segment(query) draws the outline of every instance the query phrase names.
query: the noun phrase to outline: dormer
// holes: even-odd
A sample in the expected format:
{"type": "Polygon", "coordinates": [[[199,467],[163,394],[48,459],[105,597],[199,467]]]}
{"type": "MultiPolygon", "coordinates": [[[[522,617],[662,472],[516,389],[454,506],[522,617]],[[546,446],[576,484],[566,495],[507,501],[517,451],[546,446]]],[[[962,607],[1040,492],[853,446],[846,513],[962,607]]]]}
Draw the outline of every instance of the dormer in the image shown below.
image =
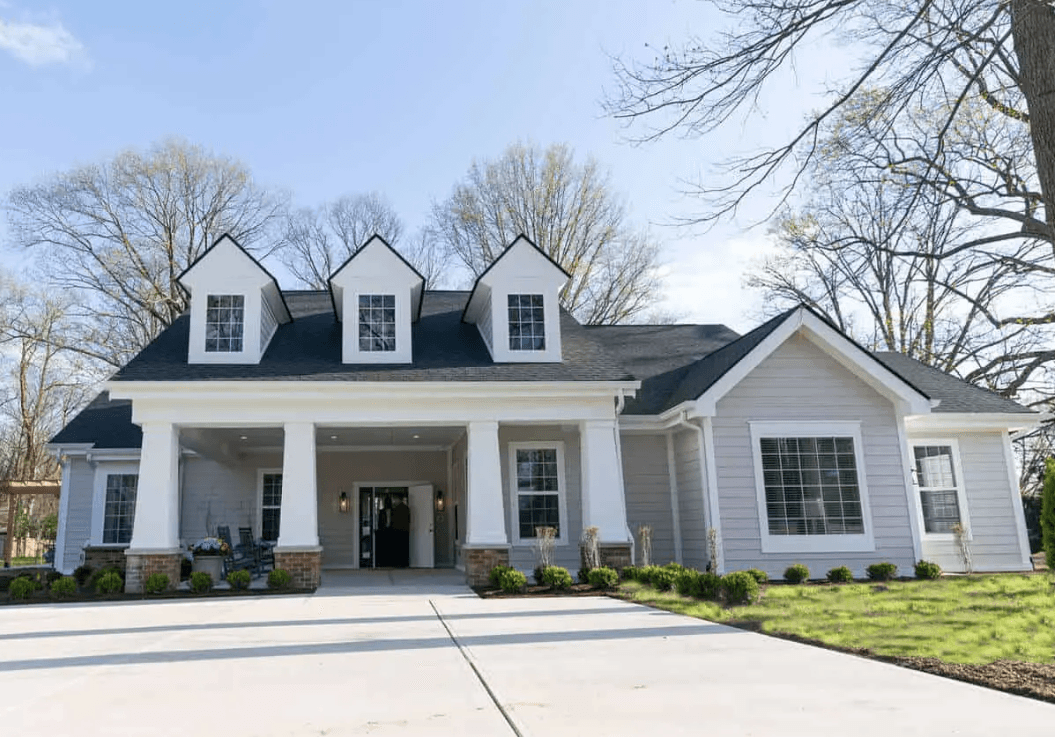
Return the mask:
{"type": "Polygon", "coordinates": [[[562,361],[559,298],[560,291],[570,278],[569,274],[525,236],[521,235],[477,278],[462,317],[463,321],[476,325],[495,362],[558,362],[562,361]]]}
{"type": "Polygon", "coordinates": [[[259,362],[279,324],[288,323],[292,319],[276,280],[267,270],[229,235],[224,234],[176,279],[190,294],[190,319],[188,364],[255,364],[259,362]]]}
{"type": "Polygon", "coordinates": [[[376,233],[330,276],[329,282],[336,318],[342,325],[342,362],[348,364],[404,364],[412,362],[411,326],[419,317],[426,279],[376,233]]]}

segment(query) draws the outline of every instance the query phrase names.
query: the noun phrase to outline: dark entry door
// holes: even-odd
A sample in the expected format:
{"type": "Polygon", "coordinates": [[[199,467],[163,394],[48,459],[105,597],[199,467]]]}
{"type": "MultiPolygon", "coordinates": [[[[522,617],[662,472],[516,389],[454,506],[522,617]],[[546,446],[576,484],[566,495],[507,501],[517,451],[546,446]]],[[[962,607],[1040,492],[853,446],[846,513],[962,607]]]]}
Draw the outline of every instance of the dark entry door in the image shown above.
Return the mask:
{"type": "Polygon", "coordinates": [[[407,487],[361,487],[359,508],[360,558],[360,568],[404,568],[409,566],[409,546],[410,522],[409,491],[407,487]]]}

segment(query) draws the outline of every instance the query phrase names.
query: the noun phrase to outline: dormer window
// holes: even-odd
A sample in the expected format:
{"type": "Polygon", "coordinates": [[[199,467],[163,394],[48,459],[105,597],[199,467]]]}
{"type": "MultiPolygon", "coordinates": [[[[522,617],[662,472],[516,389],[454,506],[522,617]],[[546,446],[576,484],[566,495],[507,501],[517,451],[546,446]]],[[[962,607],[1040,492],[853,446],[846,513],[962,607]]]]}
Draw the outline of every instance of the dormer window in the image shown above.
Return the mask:
{"type": "Polygon", "coordinates": [[[205,328],[205,351],[210,353],[225,352],[241,352],[243,348],[244,318],[244,295],[208,295],[205,328]]]}
{"type": "Polygon", "coordinates": [[[394,352],[396,348],[396,302],[395,295],[359,294],[358,301],[359,351],[367,352],[394,352]]]}
{"type": "Polygon", "coordinates": [[[545,316],[543,294],[509,294],[508,299],[509,349],[516,351],[545,351],[545,316]]]}

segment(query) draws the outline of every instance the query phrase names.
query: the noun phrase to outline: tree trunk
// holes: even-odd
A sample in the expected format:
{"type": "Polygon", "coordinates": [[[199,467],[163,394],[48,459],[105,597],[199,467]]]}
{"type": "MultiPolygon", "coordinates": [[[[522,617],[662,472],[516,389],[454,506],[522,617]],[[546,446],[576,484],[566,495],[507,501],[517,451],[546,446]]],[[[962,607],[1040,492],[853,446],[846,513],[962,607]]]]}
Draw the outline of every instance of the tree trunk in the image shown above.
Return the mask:
{"type": "Polygon", "coordinates": [[[1046,221],[1048,225],[1047,239],[1055,245],[1055,7],[1045,0],[1012,0],[1010,4],[1014,45],[1020,68],[1020,85],[1026,100],[1030,117],[1030,128],[1040,185],[1044,200],[1046,221]]]}

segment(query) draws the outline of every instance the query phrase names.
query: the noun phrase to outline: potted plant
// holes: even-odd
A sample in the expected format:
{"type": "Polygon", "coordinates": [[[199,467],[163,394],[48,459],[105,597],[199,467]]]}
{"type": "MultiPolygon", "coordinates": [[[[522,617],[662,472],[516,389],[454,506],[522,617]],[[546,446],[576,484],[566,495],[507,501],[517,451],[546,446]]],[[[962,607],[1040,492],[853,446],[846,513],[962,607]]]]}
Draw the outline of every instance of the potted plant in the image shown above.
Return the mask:
{"type": "Polygon", "coordinates": [[[222,574],[224,561],[231,551],[228,543],[216,537],[206,537],[193,544],[190,549],[193,556],[192,570],[196,572],[203,571],[209,574],[215,584],[222,580],[222,574]]]}

